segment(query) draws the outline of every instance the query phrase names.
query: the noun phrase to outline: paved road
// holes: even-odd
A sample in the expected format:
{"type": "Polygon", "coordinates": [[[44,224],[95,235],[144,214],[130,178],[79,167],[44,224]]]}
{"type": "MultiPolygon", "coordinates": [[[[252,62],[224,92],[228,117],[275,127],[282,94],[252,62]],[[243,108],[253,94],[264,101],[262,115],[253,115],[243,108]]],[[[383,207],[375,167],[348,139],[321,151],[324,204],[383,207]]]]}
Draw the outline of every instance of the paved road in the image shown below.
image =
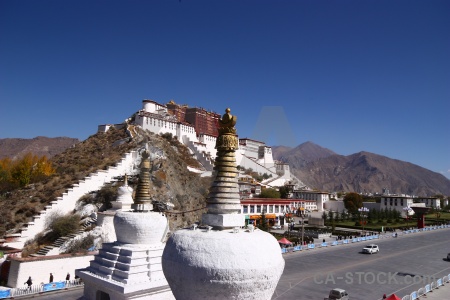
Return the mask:
{"type": "Polygon", "coordinates": [[[433,277],[440,278],[450,273],[450,263],[444,259],[450,250],[450,229],[440,229],[438,230],[411,234],[394,238],[375,240],[381,249],[380,253],[372,255],[359,253],[365,243],[363,242],[320,249],[284,254],[286,265],[282,276],[272,299],[288,300],[293,299],[322,299],[327,296],[330,289],[337,287],[345,289],[349,292],[351,299],[359,299],[376,300],[381,298],[384,293],[388,294],[395,293],[401,297],[407,295],[428,283],[428,279],[433,277]]]}
{"type": "MultiPolygon", "coordinates": [[[[335,287],[345,288],[349,293],[352,300],[379,300],[385,292],[388,295],[394,293],[402,297],[425,285],[424,281],[433,276],[439,278],[450,273],[450,262],[444,260],[450,249],[450,229],[440,229],[435,231],[420,233],[416,233],[401,237],[376,240],[381,250],[379,254],[370,255],[359,253],[365,242],[285,254],[286,265],[272,300],[281,300],[308,299],[321,300],[327,296],[329,290],[335,287]],[[421,281],[415,284],[408,282],[413,280],[421,281]]],[[[19,296],[15,299],[25,299],[36,298],[42,300],[81,300],[83,288],[72,290],[55,292],[32,296],[25,298],[19,296]]],[[[450,284],[447,285],[427,295],[427,299],[437,300],[448,299],[450,294],[450,284]]]]}

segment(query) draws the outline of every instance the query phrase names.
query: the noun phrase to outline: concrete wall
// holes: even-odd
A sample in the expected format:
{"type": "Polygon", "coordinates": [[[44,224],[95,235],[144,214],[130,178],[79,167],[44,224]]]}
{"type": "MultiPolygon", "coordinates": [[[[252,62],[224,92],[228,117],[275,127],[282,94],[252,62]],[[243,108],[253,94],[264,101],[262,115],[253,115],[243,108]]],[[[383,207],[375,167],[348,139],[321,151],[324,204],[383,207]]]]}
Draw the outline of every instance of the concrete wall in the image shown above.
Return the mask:
{"type": "Polygon", "coordinates": [[[94,255],[98,252],[90,252],[85,255],[84,254],[74,255],[69,254],[50,256],[23,258],[11,258],[11,264],[9,273],[7,286],[12,288],[23,287],[29,276],[32,278],[33,284],[48,283],[49,281],[50,273],[53,273],[54,281],[64,281],[68,272],[70,275],[70,279],[74,279],[75,273],[75,269],[89,267],[90,261],[94,259],[94,255]]]}
{"type": "Polygon", "coordinates": [[[337,211],[341,213],[342,212],[345,210],[345,206],[343,201],[337,201],[331,200],[326,202],[322,205],[324,205],[324,209],[333,211],[337,212],[337,211]]]}

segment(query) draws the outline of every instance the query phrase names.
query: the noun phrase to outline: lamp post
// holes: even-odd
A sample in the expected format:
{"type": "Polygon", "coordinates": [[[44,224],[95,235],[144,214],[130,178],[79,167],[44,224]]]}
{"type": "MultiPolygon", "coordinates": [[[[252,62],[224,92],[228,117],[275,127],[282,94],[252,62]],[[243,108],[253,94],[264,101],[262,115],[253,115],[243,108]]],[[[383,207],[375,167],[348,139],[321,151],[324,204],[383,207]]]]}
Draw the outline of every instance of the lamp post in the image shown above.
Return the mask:
{"type": "Polygon", "coordinates": [[[440,215],[440,209],[438,208],[437,207],[435,211],[436,217],[436,224],[439,225],[441,224],[439,224],[440,222],[439,223],[440,215]]]}
{"type": "Polygon", "coordinates": [[[407,223],[407,227],[409,227],[409,213],[410,213],[412,209],[408,206],[406,207],[405,208],[404,206],[403,211],[405,211],[407,223]]]}
{"type": "Polygon", "coordinates": [[[304,224],[305,212],[303,207],[302,207],[298,210],[300,210],[301,223],[302,227],[301,238],[301,244],[303,247],[304,241],[304,224]]]}
{"type": "Polygon", "coordinates": [[[369,212],[369,209],[365,207],[361,207],[359,208],[358,209],[358,210],[361,215],[361,224],[363,228],[363,233],[365,236],[365,232],[364,228],[365,224],[366,221],[364,220],[365,216],[366,215],[364,214],[369,212]]]}

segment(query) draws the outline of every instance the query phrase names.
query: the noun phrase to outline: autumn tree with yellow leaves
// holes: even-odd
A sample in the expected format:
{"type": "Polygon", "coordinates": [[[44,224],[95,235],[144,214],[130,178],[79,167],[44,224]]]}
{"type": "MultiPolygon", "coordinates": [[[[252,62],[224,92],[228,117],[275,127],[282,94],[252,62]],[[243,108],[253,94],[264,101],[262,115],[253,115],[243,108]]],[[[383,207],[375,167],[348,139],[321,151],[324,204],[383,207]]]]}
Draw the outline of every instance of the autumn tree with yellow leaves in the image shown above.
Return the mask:
{"type": "Polygon", "coordinates": [[[19,159],[12,160],[9,158],[0,159],[0,191],[4,192],[23,187],[31,183],[37,182],[55,173],[55,169],[53,168],[51,163],[46,156],[40,157],[31,153],[27,153],[19,159]]]}

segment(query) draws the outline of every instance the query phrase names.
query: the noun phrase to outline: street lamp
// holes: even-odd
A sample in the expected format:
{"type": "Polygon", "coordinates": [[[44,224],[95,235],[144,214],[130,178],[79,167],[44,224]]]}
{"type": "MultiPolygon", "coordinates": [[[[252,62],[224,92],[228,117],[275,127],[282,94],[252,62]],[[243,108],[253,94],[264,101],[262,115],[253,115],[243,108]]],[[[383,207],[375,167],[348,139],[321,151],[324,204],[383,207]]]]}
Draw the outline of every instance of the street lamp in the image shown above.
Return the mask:
{"type": "Polygon", "coordinates": [[[408,206],[406,207],[405,208],[404,206],[403,211],[405,211],[407,223],[407,227],[409,227],[409,213],[413,210],[408,206]]]}
{"type": "Polygon", "coordinates": [[[439,223],[440,215],[440,209],[438,208],[437,207],[435,211],[436,217],[436,224],[439,225],[441,224],[439,224],[440,222],[439,223]]]}
{"type": "Polygon", "coordinates": [[[365,213],[368,213],[369,211],[369,209],[365,207],[361,207],[359,208],[358,209],[358,210],[361,215],[361,224],[363,228],[363,234],[365,235],[364,227],[366,222],[364,219],[365,217],[365,213]]]}
{"type": "Polygon", "coordinates": [[[304,224],[305,212],[303,207],[302,207],[298,210],[300,211],[300,215],[302,222],[301,226],[302,224],[301,240],[301,244],[303,247],[304,241],[304,224]]]}

